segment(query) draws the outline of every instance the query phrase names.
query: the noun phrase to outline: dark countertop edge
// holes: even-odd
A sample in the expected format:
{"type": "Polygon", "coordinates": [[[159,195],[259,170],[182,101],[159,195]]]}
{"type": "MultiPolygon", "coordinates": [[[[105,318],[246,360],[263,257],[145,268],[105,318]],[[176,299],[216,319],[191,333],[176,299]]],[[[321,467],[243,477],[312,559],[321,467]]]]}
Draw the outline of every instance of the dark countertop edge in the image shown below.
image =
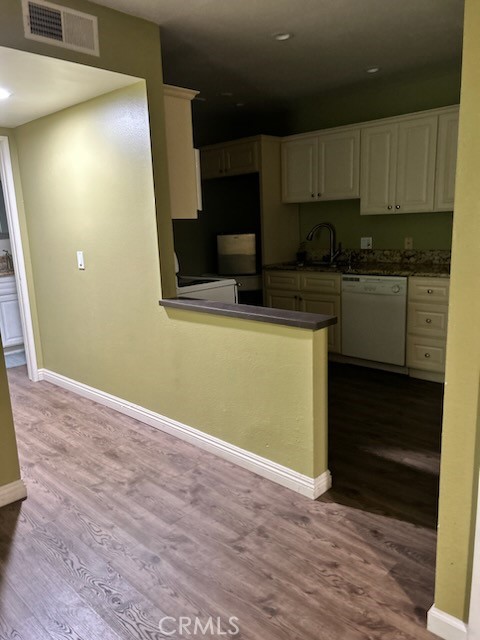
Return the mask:
{"type": "Polygon", "coordinates": [[[0,277],[4,277],[13,276],[14,274],[14,272],[12,271],[0,271],[0,277]]]}
{"type": "Polygon", "coordinates": [[[283,264],[264,265],[263,270],[283,271],[291,271],[299,273],[329,273],[343,275],[360,275],[412,277],[450,278],[450,265],[429,265],[421,264],[408,266],[392,263],[393,267],[379,267],[377,262],[375,266],[357,265],[351,269],[345,268],[341,266],[337,267],[326,267],[310,265],[283,264]]]}
{"type": "Polygon", "coordinates": [[[219,315],[234,318],[306,329],[314,331],[326,328],[337,323],[337,317],[333,316],[276,309],[265,307],[241,304],[234,304],[197,299],[181,298],[167,298],[159,301],[160,306],[215,315],[219,315]]]}

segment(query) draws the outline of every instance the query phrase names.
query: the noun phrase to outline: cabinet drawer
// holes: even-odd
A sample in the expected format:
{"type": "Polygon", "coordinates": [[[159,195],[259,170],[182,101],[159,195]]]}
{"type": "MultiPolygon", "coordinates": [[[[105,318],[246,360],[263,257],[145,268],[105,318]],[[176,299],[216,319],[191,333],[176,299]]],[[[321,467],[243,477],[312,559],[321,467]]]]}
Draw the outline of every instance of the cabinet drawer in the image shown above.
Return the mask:
{"type": "Polygon", "coordinates": [[[420,335],[443,338],[446,338],[447,331],[448,311],[448,307],[444,305],[433,305],[418,303],[409,303],[408,308],[408,332],[420,335]]]}
{"type": "Polygon", "coordinates": [[[450,278],[432,278],[410,277],[409,280],[409,287],[408,296],[409,300],[413,300],[423,302],[433,302],[436,304],[448,304],[450,278]]]}
{"type": "Polygon", "coordinates": [[[341,274],[300,273],[300,287],[302,291],[314,292],[332,294],[340,294],[341,288],[341,274]]]}
{"type": "Polygon", "coordinates": [[[290,291],[298,291],[300,287],[300,274],[294,271],[265,271],[265,288],[268,289],[275,288],[290,291]]]}
{"type": "Polygon", "coordinates": [[[8,276],[4,276],[0,277],[0,297],[6,295],[16,294],[17,292],[15,278],[13,274],[8,276]]]}
{"type": "Polygon", "coordinates": [[[443,372],[445,369],[445,362],[446,344],[445,340],[439,339],[431,339],[421,336],[407,335],[407,366],[414,369],[436,372],[443,372]]]}

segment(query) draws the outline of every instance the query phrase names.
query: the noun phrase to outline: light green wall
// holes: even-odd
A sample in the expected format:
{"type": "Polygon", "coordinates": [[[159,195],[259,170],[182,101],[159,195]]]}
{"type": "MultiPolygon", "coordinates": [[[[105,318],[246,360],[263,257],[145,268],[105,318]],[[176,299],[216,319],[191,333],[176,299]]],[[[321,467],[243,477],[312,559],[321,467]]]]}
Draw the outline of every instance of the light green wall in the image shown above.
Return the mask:
{"type": "Polygon", "coordinates": [[[300,133],[318,129],[338,126],[383,118],[429,109],[446,106],[459,103],[460,92],[461,66],[459,61],[454,64],[431,68],[414,70],[407,73],[391,77],[369,76],[360,84],[323,93],[323,94],[299,100],[291,111],[288,134],[300,133]]]}
{"type": "MultiPolygon", "coordinates": [[[[142,82],[15,129],[32,261],[44,366],[48,369],[107,392],[194,427],[310,476],[326,469],[326,416],[313,407],[322,393],[320,368],[326,364],[326,349],[319,347],[310,331],[182,312],[167,312],[158,305],[160,294],[155,212],[145,91],[142,82]],[[76,250],[84,250],[86,267],[83,272],[76,269],[76,250]]],[[[322,399],[327,410],[324,389],[322,399]]]]}
{"type": "MultiPolygon", "coordinates": [[[[413,249],[450,249],[452,233],[452,212],[412,214],[360,216],[360,200],[345,200],[340,201],[306,204],[300,206],[300,238],[304,240],[308,232],[316,223],[327,221],[333,223],[337,232],[337,240],[342,242],[343,248],[360,248],[360,238],[364,236],[373,238],[373,247],[377,249],[404,249],[404,237],[413,237],[413,249]]],[[[328,238],[319,238],[319,244],[328,246],[328,238]]]]}
{"type": "Polygon", "coordinates": [[[10,401],[8,384],[6,374],[3,349],[0,342],[0,487],[20,479],[20,471],[18,461],[18,456],[10,401]]]}
{"type": "Polygon", "coordinates": [[[467,0],[466,5],[458,164],[456,187],[456,207],[453,231],[452,262],[444,417],[443,426],[436,583],[435,603],[438,608],[458,618],[467,619],[471,576],[473,534],[479,461],[480,308],[476,265],[478,261],[480,233],[480,200],[478,196],[478,177],[480,173],[480,84],[478,80],[478,61],[480,57],[480,3],[476,0],[467,0]]]}

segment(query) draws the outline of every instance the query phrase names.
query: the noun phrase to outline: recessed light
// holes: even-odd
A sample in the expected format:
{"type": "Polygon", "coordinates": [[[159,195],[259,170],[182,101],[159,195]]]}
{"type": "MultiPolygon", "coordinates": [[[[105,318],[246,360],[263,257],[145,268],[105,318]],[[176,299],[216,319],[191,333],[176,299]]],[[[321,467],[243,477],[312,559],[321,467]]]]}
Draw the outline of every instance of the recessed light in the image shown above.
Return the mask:
{"type": "Polygon", "coordinates": [[[221,94],[219,94],[223,97],[233,97],[233,93],[229,91],[224,91],[226,92],[221,92],[221,94]]]}
{"type": "Polygon", "coordinates": [[[197,101],[202,102],[206,102],[207,100],[207,98],[203,97],[197,95],[194,99],[197,101]]]}
{"type": "Polygon", "coordinates": [[[12,95],[11,92],[6,89],[0,87],[0,100],[6,99],[10,97],[12,95]]]}
{"type": "Polygon", "coordinates": [[[366,70],[366,72],[370,74],[374,74],[380,71],[380,68],[378,67],[371,67],[366,70]]]}
{"type": "Polygon", "coordinates": [[[287,32],[281,32],[273,34],[273,38],[278,41],[286,41],[292,38],[292,34],[287,32]]]}
{"type": "Polygon", "coordinates": [[[245,103],[241,102],[237,102],[239,103],[236,103],[236,107],[240,108],[245,106],[245,103]]]}

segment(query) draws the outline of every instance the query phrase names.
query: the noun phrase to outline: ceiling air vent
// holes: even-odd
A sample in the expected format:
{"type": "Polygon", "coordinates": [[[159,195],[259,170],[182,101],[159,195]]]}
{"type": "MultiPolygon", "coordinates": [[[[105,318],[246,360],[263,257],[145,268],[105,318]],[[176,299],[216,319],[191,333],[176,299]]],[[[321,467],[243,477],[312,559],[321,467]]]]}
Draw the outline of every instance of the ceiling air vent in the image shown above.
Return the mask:
{"type": "Polygon", "coordinates": [[[25,32],[25,37],[31,39],[74,50],[99,56],[98,27],[97,17],[41,0],[22,0],[25,32]]]}

